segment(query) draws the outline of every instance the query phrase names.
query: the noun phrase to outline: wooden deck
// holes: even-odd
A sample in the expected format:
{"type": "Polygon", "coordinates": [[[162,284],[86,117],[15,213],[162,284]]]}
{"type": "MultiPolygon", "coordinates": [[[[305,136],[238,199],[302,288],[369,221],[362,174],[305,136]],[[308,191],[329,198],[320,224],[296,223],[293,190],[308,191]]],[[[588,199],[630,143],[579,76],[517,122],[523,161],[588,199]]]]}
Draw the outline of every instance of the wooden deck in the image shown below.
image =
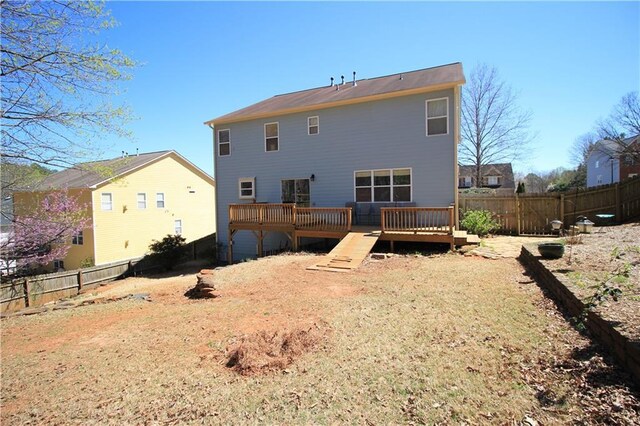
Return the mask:
{"type": "Polygon", "coordinates": [[[352,215],[351,208],[303,208],[290,204],[256,204],[229,204],[229,237],[228,258],[232,263],[233,255],[233,240],[236,233],[243,230],[251,231],[257,239],[257,254],[259,258],[264,254],[263,245],[264,237],[270,232],[280,232],[285,234],[290,241],[293,251],[299,250],[300,238],[333,238],[342,240],[327,257],[326,262],[321,262],[316,266],[327,268],[330,263],[332,268],[349,270],[360,264],[378,240],[389,241],[393,252],[395,241],[442,243],[448,243],[452,250],[458,245],[468,244],[469,238],[464,231],[457,231],[454,227],[454,207],[405,207],[381,208],[381,223],[379,227],[371,226],[352,226],[352,215]]]}

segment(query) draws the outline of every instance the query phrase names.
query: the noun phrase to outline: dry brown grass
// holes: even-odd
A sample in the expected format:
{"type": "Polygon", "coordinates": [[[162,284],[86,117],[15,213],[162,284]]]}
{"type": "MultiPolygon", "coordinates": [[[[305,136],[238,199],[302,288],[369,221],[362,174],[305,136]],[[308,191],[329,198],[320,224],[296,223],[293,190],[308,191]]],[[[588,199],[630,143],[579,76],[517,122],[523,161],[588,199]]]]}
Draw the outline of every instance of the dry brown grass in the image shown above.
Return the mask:
{"type": "Polygon", "coordinates": [[[227,361],[225,365],[242,375],[248,376],[284,370],[298,358],[307,352],[312,350],[327,337],[327,328],[325,324],[318,323],[306,328],[295,328],[291,330],[278,330],[274,332],[262,331],[241,337],[237,343],[233,343],[227,348],[226,355],[227,361]]]}
{"type": "Polygon", "coordinates": [[[195,283],[194,275],[173,278],[128,280],[105,289],[105,296],[150,291],[153,302],[126,301],[2,320],[2,423],[99,424],[185,423],[266,424],[355,423],[382,424],[413,423],[507,423],[531,417],[548,424],[597,421],[622,423],[639,410],[636,397],[610,365],[590,351],[590,342],[575,332],[526,276],[513,258],[494,261],[451,255],[430,257],[401,257],[369,262],[353,273],[339,274],[305,271],[316,260],[315,256],[279,256],[237,265],[215,272],[220,284],[220,298],[190,301],[183,293],[195,283]],[[239,359],[252,360],[249,365],[267,366],[271,373],[243,376],[226,366],[230,353],[245,344],[239,359]],[[319,335],[290,351],[282,342],[325,321],[332,333],[319,335]],[[272,367],[263,358],[264,348],[286,360],[272,367]],[[257,353],[250,349],[251,336],[266,336],[257,353]],[[620,406],[614,413],[598,407],[611,407],[614,402],[620,406]],[[598,377],[614,377],[608,383],[598,377]]]}

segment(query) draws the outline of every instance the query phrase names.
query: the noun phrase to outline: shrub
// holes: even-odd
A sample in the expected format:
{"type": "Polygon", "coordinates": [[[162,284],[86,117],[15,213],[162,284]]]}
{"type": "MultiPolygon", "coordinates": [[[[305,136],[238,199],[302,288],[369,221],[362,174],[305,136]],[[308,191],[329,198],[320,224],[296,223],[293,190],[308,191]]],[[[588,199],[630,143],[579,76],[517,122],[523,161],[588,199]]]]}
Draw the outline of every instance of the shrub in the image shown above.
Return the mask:
{"type": "Polygon", "coordinates": [[[179,235],[171,235],[169,234],[159,241],[154,240],[149,247],[154,257],[167,270],[172,270],[174,266],[176,266],[185,253],[185,238],[179,235]]]}
{"type": "Polygon", "coordinates": [[[462,227],[472,233],[480,236],[484,236],[493,232],[500,228],[500,224],[493,218],[493,214],[486,210],[469,210],[464,213],[461,223],[462,227]]]}

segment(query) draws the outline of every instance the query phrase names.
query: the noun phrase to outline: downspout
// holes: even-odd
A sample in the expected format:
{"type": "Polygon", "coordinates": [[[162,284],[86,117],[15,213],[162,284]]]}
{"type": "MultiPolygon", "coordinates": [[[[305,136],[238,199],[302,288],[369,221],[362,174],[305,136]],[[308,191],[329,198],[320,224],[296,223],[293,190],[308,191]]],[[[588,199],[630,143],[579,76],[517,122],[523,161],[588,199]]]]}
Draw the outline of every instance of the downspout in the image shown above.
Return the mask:
{"type": "Polygon", "coordinates": [[[453,184],[454,192],[454,207],[455,229],[459,231],[459,204],[458,181],[459,177],[458,156],[458,146],[460,141],[461,107],[460,109],[461,97],[461,85],[456,85],[454,88],[454,118],[455,122],[454,129],[454,185],[453,184]]]}

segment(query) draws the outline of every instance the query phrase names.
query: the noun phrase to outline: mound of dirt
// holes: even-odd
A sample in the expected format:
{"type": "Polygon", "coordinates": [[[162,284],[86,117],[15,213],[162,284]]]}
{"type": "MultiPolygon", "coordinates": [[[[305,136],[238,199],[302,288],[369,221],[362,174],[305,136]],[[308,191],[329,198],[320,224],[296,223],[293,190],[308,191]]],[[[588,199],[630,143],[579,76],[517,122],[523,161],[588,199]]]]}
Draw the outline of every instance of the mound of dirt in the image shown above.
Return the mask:
{"type": "Polygon", "coordinates": [[[328,335],[329,329],[326,323],[316,323],[306,328],[300,327],[288,330],[280,330],[273,332],[263,331],[249,335],[242,336],[238,342],[229,346],[226,351],[227,357],[227,367],[244,376],[254,375],[283,370],[304,354],[316,348],[328,335]]]}

